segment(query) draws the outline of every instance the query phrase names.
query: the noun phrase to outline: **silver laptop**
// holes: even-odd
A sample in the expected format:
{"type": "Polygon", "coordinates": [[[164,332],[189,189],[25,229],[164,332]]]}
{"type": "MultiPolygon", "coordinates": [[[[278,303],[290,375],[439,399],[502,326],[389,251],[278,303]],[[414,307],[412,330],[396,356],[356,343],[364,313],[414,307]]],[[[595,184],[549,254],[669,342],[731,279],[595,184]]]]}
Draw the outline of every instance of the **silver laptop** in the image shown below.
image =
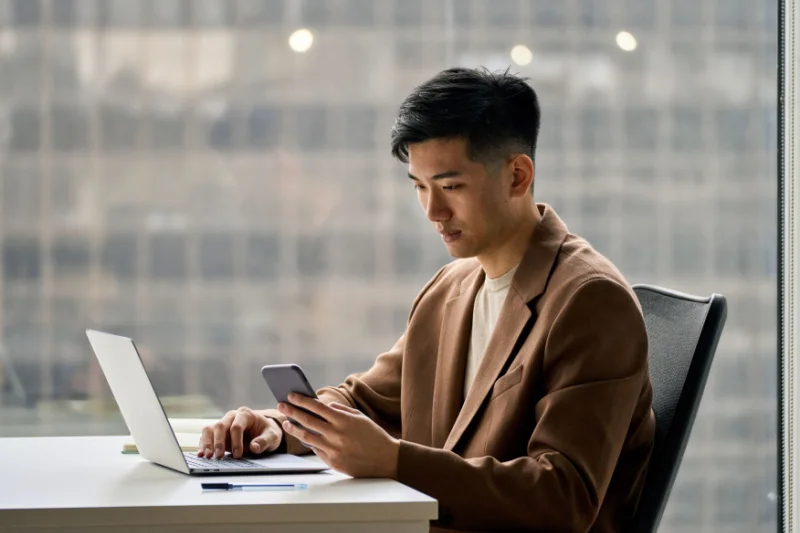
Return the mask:
{"type": "Polygon", "coordinates": [[[324,464],[288,454],[277,454],[261,458],[235,459],[228,453],[221,459],[207,459],[198,457],[195,453],[183,452],[178,442],[161,403],[152,385],[133,341],[129,338],[93,330],[86,330],[87,336],[135,443],[142,457],[159,465],[190,475],[288,473],[314,473],[329,469],[324,464]]]}

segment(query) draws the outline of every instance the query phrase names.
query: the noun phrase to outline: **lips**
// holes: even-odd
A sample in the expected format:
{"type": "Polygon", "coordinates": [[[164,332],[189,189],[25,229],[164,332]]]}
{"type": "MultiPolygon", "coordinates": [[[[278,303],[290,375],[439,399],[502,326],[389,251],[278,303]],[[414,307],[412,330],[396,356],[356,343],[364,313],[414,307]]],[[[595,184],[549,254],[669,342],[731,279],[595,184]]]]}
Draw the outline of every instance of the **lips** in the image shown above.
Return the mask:
{"type": "Polygon", "coordinates": [[[442,238],[445,242],[451,242],[459,238],[461,234],[461,231],[440,231],[440,234],[442,238]]]}

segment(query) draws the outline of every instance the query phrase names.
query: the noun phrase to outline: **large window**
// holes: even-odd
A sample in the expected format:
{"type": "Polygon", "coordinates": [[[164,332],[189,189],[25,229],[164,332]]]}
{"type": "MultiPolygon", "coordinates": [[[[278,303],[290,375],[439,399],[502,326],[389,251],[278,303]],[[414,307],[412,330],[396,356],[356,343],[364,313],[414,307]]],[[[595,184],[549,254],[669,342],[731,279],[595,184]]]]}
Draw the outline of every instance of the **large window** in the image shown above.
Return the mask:
{"type": "Polygon", "coordinates": [[[655,0],[0,0],[0,436],[126,432],[82,331],[89,326],[131,335],[146,349],[148,369],[172,416],[215,416],[242,404],[268,404],[270,396],[258,372],[268,362],[298,362],[318,387],[365,368],[398,337],[415,294],[449,257],[417,204],[403,167],[389,155],[389,131],[399,102],[415,86],[439,70],[454,65],[508,68],[529,78],[540,97],[543,113],[536,177],[536,201],[551,203],[570,227],[616,263],[631,283],[647,282],[705,296],[715,291],[729,297],[729,316],[690,443],[661,531],[773,532],[776,526],[776,261],[777,1],[655,0]]]}

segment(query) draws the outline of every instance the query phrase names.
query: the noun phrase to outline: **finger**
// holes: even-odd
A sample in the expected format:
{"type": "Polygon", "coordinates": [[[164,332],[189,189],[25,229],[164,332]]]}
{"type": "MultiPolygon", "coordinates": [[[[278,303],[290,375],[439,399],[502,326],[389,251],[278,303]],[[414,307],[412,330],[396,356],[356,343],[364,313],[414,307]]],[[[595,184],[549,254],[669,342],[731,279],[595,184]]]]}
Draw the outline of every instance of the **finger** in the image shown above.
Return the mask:
{"type": "Polygon", "coordinates": [[[325,421],[298,408],[289,404],[281,404],[279,407],[280,412],[293,419],[309,429],[323,434],[331,428],[325,421]]]}
{"type": "Polygon", "coordinates": [[[330,456],[327,452],[319,448],[315,448],[314,451],[317,456],[328,466],[335,469],[330,456]]]}
{"type": "Polygon", "coordinates": [[[280,446],[281,436],[272,430],[268,430],[262,435],[253,439],[250,443],[250,451],[257,454],[274,451],[280,446]]]}
{"type": "Polygon", "coordinates": [[[278,423],[272,419],[268,419],[267,424],[267,428],[263,433],[252,440],[250,444],[250,450],[254,453],[270,452],[276,450],[280,445],[282,438],[282,434],[278,423]]]}
{"type": "Polygon", "coordinates": [[[337,410],[345,412],[351,414],[360,414],[362,413],[358,410],[349,406],[342,404],[338,402],[333,402],[328,404],[330,408],[337,410]]]}
{"type": "Polygon", "coordinates": [[[207,426],[202,429],[201,436],[198,446],[198,451],[197,453],[199,457],[205,456],[209,458],[211,457],[214,438],[213,433],[213,426],[207,426]]]}
{"type": "Polygon", "coordinates": [[[332,417],[335,418],[340,412],[334,410],[319,400],[314,398],[307,397],[303,395],[293,393],[289,395],[289,401],[293,404],[304,408],[320,416],[328,422],[333,422],[332,417]]]}
{"type": "Polygon", "coordinates": [[[214,454],[217,458],[221,458],[224,454],[230,426],[236,414],[236,411],[230,411],[219,421],[214,426],[214,454]]]}
{"type": "Polygon", "coordinates": [[[325,438],[321,435],[316,435],[294,424],[287,420],[283,422],[282,426],[285,432],[293,436],[302,442],[316,449],[321,449],[327,451],[329,447],[329,444],[325,438]]]}
{"type": "Polygon", "coordinates": [[[241,458],[243,451],[243,437],[244,433],[254,422],[252,414],[246,410],[239,410],[236,413],[229,430],[231,451],[234,458],[241,458]]]}

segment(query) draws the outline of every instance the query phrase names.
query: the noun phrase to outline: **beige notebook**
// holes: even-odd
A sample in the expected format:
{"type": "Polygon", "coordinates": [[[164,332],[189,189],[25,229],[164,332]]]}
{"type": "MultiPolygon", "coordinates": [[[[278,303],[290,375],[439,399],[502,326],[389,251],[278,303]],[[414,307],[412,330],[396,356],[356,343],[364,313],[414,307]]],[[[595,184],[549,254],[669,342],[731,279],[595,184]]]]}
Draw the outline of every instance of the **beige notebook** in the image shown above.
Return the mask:
{"type": "MultiPolygon", "coordinates": [[[[169,421],[172,427],[182,451],[189,452],[196,452],[203,427],[214,423],[219,419],[174,419],[170,418],[169,421]]],[[[129,453],[134,454],[139,452],[131,435],[124,442],[122,448],[122,453],[129,453]]]]}

